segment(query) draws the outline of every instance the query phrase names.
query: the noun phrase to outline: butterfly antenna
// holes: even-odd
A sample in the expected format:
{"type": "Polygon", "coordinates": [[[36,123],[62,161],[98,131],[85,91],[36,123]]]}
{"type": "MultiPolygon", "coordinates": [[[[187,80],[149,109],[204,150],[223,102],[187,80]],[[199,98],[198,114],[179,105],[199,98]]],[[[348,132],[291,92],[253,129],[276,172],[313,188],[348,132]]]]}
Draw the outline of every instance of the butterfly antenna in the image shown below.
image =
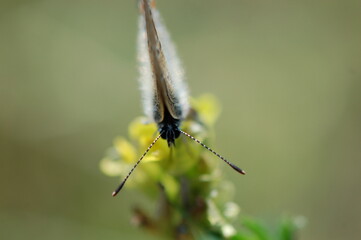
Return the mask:
{"type": "Polygon", "coordinates": [[[117,188],[112,194],[113,197],[117,195],[123,187],[126,182],[127,181],[129,177],[142,160],[145,156],[158,140],[161,136],[162,135],[160,135],[156,137],[146,150],[133,167],[129,172],[128,174],[117,188]]]}
{"type": "Polygon", "coordinates": [[[207,146],[200,141],[189,134],[181,130],[180,131],[180,132],[196,142],[202,146],[206,149],[208,150],[218,157],[231,167],[238,172],[242,174],[246,174],[246,172],[238,167],[232,163],[230,162],[222,156],[207,146]]]}

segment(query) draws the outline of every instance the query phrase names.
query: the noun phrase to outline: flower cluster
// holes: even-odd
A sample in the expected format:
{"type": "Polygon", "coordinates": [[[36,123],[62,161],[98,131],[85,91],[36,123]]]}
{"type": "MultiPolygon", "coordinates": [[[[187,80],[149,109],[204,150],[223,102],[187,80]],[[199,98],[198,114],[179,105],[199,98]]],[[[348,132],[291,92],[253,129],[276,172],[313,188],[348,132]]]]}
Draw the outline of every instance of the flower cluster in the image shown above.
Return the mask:
{"type": "MultiPolygon", "coordinates": [[[[215,239],[222,239],[234,235],[236,231],[231,223],[238,215],[240,210],[237,204],[232,201],[234,189],[233,184],[224,180],[218,167],[219,161],[204,148],[183,135],[176,140],[175,147],[169,148],[166,141],[161,140],[156,143],[145,157],[126,183],[124,189],[137,189],[154,201],[158,200],[160,208],[156,216],[150,217],[140,209],[135,209],[134,214],[135,222],[151,231],[173,239],[199,239],[203,237],[211,236],[215,239]]],[[[147,119],[139,116],[129,126],[129,140],[122,137],[115,138],[114,144],[100,163],[101,170],[108,176],[119,176],[122,180],[127,175],[139,158],[152,142],[157,135],[157,127],[155,123],[147,123],[147,119]]],[[[206,144],[208,144],[213,135],[212,128],[220,112],[219,104],[212,95],[204,95],[196,99],[191,100],[192,109],[188,118],[183,121],[180,128],[206,144]]]]}

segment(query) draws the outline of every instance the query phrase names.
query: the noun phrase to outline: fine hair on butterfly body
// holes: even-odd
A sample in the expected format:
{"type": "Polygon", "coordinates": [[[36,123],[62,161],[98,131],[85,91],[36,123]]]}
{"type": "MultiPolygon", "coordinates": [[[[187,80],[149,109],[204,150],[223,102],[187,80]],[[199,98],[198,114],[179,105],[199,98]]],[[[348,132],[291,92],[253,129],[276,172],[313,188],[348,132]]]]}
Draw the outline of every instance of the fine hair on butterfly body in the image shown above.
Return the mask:
{"type": "Polygon", "coordinates": [[[179,128],[181,123],[185,118],[189,111],[188,94],[184,79],[184,73],[172,42],[169,35],[160,18],[159,13],[154,7],[154,1],[142,0],[140,3],[140,9],[138,43],[138,58],[140,65],[140,82],[142,93],[144,110],[146,115],[158,125],[159,134],[153,141],[136,163],[125,178],[118,187],[112,194],[114,197],[120,191],[134,170],[157,141],[161,138],[165,139],[170,147],[175,144],[175,140],[182,134],[193,140],[217,156],[235,170],[242,174],[246,173],[242,170],[189,134],[183,131],[179,128]]]}

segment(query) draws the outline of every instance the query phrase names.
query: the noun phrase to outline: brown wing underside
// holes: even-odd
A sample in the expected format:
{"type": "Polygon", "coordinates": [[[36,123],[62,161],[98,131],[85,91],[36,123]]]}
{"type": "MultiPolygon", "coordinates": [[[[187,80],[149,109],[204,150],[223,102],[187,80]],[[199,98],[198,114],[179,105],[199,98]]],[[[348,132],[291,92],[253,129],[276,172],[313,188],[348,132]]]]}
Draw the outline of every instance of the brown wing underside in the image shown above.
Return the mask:
{"type": "Polygon", "coordinates": [[[163,53],[161,45],[153,19],[151,9],[149,5],[148,0],[143,0],[143,12],[145,20],[146,32],[147,32],[148,48],[154,82],[154,95],[153,99],[154,103],[154,120],[158,123],[164,119],[164,114],[166,110],[171,114],[173,118],[180,119],[180,115],[176,108],[177,99],[175,95],[175,91],[170,81],[170,77],[168,71],[165,57],[163,53]]]}

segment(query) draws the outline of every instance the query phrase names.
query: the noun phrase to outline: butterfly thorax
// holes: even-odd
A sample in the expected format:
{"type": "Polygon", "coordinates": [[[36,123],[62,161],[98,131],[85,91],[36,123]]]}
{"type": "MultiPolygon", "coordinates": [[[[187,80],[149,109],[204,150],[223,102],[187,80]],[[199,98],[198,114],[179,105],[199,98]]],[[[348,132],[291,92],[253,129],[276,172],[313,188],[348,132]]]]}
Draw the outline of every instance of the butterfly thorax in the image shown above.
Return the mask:
{"type": "Polygon", "coordinates": [[[165,111],[164,117],[162,121],[163,122],[158,123],[159,131],[163,139],[167,140],[169,148],[171,145],[175,145],[175,139],[177,139],[180,135],[180,131],[179,127],[180,123],[180,120],[178,119],[173,118],[169,112],[167,111],[165,111]]]}

